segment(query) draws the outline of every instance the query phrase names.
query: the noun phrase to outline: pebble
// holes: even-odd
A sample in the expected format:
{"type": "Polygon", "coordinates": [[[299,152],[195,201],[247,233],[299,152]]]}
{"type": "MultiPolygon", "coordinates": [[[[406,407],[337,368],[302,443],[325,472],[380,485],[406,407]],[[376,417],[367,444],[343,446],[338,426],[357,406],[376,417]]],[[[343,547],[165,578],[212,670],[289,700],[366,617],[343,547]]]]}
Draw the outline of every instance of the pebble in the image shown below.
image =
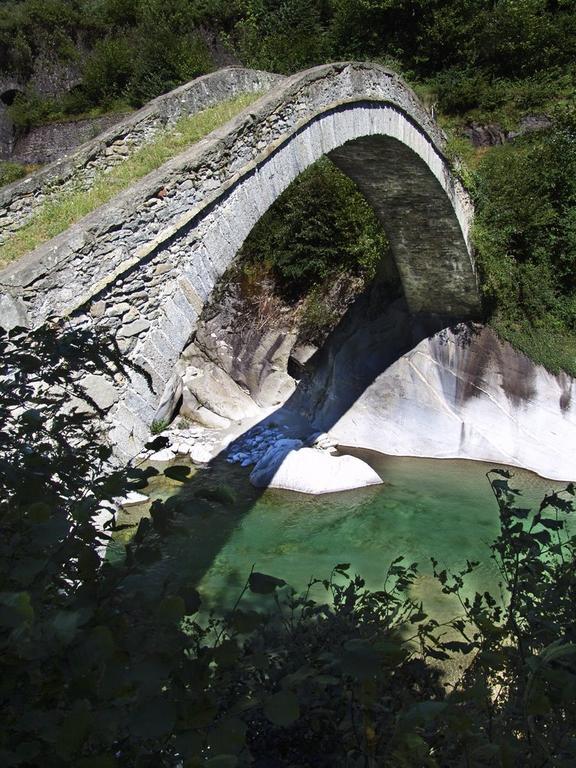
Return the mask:
{"type": "Polygon", "coordinates": [[[155,462],[165,462],[170,461],[174,459],[176,455],[174,451],[169,448],[164,448],[152,454],[149,458],[150,461],[155,462]]]}

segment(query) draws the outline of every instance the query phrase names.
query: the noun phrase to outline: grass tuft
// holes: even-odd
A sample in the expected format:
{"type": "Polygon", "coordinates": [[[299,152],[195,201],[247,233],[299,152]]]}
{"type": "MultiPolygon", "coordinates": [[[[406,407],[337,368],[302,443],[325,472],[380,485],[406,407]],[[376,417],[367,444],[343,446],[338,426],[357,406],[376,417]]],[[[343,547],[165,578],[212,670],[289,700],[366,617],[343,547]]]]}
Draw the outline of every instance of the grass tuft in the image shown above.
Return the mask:
{"type": "Polygon", "coordinates": [[[188,147],[231,119],[259,97],[261,93],[248,93],[204,110],[194,115],[181,118],[172,128],[138,150],[126,160],[108,172],[99,174],[90,188],[67,191],[46,202],[27,224],[11,236],[0,248],[0,267],[4,266],[56,236],[143,177],[183,151],[188,147]]]}

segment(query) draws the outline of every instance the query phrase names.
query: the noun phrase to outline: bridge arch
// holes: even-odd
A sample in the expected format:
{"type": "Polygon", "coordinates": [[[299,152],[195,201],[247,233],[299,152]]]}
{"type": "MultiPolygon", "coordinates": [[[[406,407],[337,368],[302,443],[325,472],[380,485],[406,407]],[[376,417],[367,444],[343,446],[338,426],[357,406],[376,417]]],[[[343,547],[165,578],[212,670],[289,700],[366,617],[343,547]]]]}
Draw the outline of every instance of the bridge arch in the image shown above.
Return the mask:
{"type": "Polygon", "coordinates": [[[241,115],[49,243],[0,273],[0,312],[13,323],[38,323],[50,315],[70,315],[76,322],[113,330],[124,353],[150,373],[151,384],[138,373],[112,385],[107,397],[112,440],[123,457],[133,455],[148,437],[150,424],[163,397],[169,396],[174,365],[193,331],[204,302],[258,220],[283,191],[306,168],[325,154],[353,178],[384,223],[411,311],[462,319],[479,314],[479,298],[469,236],[473,205],[445,159],[443,135],[414,95],[396,74],[376,65],[347,63],[321,66],[286,79],[241,115]]]}

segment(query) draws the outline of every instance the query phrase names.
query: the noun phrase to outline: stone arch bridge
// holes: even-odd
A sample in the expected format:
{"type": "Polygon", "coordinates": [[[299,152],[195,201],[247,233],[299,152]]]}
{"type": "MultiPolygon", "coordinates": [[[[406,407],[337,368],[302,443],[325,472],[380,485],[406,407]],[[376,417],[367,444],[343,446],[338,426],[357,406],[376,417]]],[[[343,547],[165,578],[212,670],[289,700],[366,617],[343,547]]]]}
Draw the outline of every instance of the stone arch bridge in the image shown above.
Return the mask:
{"type": "Polygon", "coordinates": [[[278,81],[261,98],[240,115],[152,173],[59,236],[0,272],[0,322],[5,326],[40,324],[50,316],[69,316],[73,322],[113,331],[124,354],[149,373],[151,384],[137,371],[122,380],[86,381],[107,412],[111,439],[122,459],[135,455],[149,437],[149,428],[172,377],[174,366],[195,328],[198,317],[213,288],[260,217],[295,178],[323,155],[327,155],[356,182],[386,227],[410,310],[459,320],[479,314],[479,296],[469,237],[472,203],[450,168],[444,153],[445,138],[431,117],[397,74],[373,64],[341,63],[321,66],[278,81]]]}

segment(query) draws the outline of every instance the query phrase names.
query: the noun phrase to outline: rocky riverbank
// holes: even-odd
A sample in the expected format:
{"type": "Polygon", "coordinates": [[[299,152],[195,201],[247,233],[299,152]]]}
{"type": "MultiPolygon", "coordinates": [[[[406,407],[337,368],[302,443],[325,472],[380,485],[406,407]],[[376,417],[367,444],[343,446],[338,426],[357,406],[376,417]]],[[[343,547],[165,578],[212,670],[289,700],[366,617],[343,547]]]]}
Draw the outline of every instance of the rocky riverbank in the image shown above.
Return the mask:
{"type": "Polygon", "coordinates": [[[402,298],[390,292],[390,284],[375,280],[345,311],[320,348],[302,339],[294,316],[278,305],[263,323],[237,297],[214,303],[201,321],[196,334],[180,361],[170,408],[180,416],[169,432],[171,445],[154,458],[167,461],[186,453],[195,463],[207,463],[217,454],[250,469],[252,482],[259,487],[277,487],[317,494],[378,482],[367,464],[363,468],[341,459],[347,448],[366,448],[383,454],[429,458],[471,459],[523,467],[551,479],[569,481],[576,479],[576,392],[574,380],[565,374],[553,375],[499,339],[492,330],[479,324],[444,327],[441,318],[411,316],[402,298]],[[315,444],[320,433],[327,434],[324,445],[315,444]]]}

